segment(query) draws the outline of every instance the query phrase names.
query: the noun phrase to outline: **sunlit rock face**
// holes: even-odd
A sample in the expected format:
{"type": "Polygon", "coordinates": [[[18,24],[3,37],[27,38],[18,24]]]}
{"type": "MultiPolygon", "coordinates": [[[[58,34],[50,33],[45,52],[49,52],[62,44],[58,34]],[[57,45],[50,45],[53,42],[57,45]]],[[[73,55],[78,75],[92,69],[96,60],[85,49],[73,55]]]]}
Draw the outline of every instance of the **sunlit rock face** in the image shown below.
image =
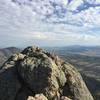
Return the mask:
{"type": "Polygon", "coordinates": [[[0,100],[31,100],[29,99],[36,100],[60,100],[93,100],[93,98],[90,93],[85,84],[80,74],[79,73],[73,66],[59,58],[58,56],[45,51],[38,47],[34,46],[33,47],[29,47],[25,49],[20,53],[15,54],[10,57],[3,65],[0,71],[0,100]]]}

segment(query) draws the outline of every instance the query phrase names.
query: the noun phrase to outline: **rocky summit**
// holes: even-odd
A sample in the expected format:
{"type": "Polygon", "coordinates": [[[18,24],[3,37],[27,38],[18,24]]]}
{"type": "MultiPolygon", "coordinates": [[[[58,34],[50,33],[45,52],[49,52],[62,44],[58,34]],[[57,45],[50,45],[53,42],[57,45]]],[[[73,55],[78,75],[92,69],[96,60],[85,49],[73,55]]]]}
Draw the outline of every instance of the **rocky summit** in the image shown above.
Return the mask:
{"type": "Polygon", "coordinates": [[[45,51],[38,47],[34,46],[33,47],[29,47],[25,49],[20,53],[14,54],[4,63],[0,70],[0,100],[93,100],[93,98],[90,93],[85,84],[81,76],[77,70],[70,64],[64,61],[58,57],[58,56],[45,51]]]}

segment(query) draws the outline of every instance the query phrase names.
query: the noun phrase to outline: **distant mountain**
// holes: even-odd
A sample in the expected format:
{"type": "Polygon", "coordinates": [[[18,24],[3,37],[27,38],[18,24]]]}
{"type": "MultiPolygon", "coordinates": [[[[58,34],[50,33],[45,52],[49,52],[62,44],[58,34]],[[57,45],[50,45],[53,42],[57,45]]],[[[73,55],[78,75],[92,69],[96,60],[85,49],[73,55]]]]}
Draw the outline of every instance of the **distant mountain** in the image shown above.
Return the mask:
{"type": "Polygon", "coordinates": [[[44,48],[46,49],[52,52],[52,51],[56,53],[61,53],[62,56],[64,53],[67,54],[76,54],[88,56],[96,57],[100,57],[100,46],[86,46],[72,45],[74,46],[60,47],[48,48],[44,48]]]}
{"type": "Polygon", "coordinates": [[[20,52],[21,50],[15,47],[10,47],[6,48],[0,49],[0,67],[12,54],[20,52]]]}

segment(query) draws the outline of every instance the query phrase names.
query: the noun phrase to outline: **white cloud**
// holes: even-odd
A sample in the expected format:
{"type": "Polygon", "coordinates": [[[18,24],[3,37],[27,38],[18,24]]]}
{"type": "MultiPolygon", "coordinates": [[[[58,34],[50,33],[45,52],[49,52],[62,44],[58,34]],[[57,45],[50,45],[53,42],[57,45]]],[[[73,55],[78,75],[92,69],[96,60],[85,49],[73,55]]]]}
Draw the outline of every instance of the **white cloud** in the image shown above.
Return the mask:
{"type": "Polygon", "coordinates": [[[81,0],[73,0],[73,2],[71,2],[68,6],[70,11],[71,10],[77,10],[75,9],[83,3],[83,1],[81,0]]]}
{"type": "MultiPolygon", "coordinates": [[[[11,2],[11,0],[2,0],[4,1],[0,1],[0,40],[1,38],[0,44],[1,46],[22,45],[35,43],[41,45],[58,45],[77,44],[98,44],[100,40],[100,29],[99,31],[100,23],[100,13],[100,8],[96,7],[97,8],[90,8],[86,10],[76,14],[74,14],[68,10],[74,10],[80,5],[83,3],[82,0],[73,0],[67,10],[70,12],[64,12],[64,16],[66,17],[60,17],[52,13],[54,13],[55,8],[46,0],[43,2],[44,1],[34,2],[37,0],[33,0],[35,1],[31,3],[27,0],[17,0],[19,3],[26,4],[21,6],[15,3],[11,2]],[[48,17],[50,18],[45,19],[48,14],[48,17]],[[53,14],[54,15],[50,16],[49,16],[49,14],[53,14]],[[56,21],[58,23],[53,23],[56,21]],[[48,20],[48,23],[45,21],[48,20]]],[[[63,9],[64,10],[68,3],[67,0],[61,3],[61,0],[53,0],[56,2],[59,9],[63,9]]],[[[59,14],[62,14],[62,12],[59,12],[59,14]]]]}

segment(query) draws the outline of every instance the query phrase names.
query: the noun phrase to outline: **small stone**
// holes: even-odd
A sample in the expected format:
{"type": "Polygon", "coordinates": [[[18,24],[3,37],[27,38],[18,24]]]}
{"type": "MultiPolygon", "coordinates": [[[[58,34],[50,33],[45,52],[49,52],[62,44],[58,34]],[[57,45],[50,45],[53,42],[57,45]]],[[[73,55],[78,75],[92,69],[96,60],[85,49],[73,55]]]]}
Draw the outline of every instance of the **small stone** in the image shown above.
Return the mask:
{"type": "Polygon", "coordinates": [[[73,100],[65,96],[63,96],[62,95],[61,100],[73,100]]]}
{"type": "Polygon", "coordinates": [[[49,100],[42,94],[36,94],[34,97],[30,96],[29,96],[27,100],[49,100]]]}
{"type": "Polygon", "coordinates": [[[34,98],[36,99],[34,100],[49,100],[42,94],[36,94],[34,98]]]}
{"type": "Polygon", "coordinates": [[[35,98],[31,96],[29,96],[27,100],[35,100],[35,98]]]}

